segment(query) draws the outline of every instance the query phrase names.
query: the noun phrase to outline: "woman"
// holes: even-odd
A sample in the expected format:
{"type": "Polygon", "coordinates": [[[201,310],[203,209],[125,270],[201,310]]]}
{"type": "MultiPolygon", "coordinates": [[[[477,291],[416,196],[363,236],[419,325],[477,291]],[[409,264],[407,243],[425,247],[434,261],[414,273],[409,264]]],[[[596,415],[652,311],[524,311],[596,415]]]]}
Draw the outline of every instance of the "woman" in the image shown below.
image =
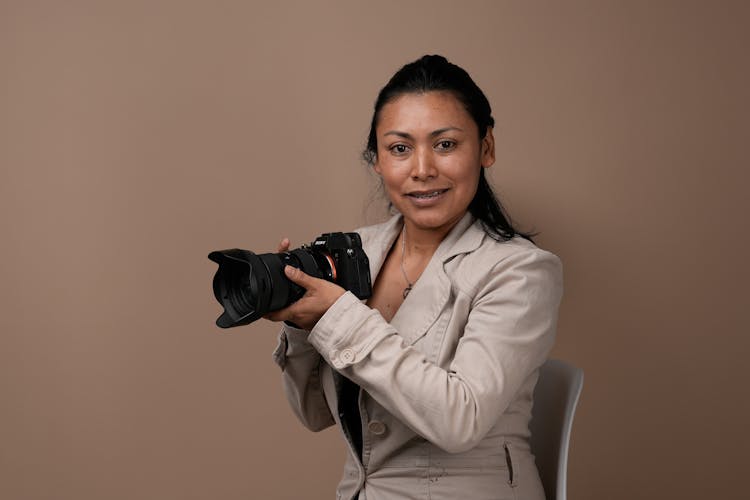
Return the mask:
{"type": "MultiPolygon", "coordinates": [[[[494,163],[493,120],[488,100],[464,70],[439,56],[426,56],[401,68],[381,91],[376,102],[365,157],[379,175],[396,214],[387,222],[359,230],[374,280],[372,297],[365,303],[335,284],[314,278],[288,266],[287,277],[307,290],[305,296],[287,308],[268,315],[268,319],[285,322],[274,358],[282,368],[285,389],[292,408],[305,425],[314,431],[339,424],[350,449],[336,498],[374,500],[408,498],[453,499],[544,499],[544,495],[528,442],[532,395],[540,367],[552,347],[561,292],[561,266],[556,256],[539,249],[509,223],[485,179],[483,171],[494,163]]],[[[289,249],[286,238],[278,250],[289,249]]]]}

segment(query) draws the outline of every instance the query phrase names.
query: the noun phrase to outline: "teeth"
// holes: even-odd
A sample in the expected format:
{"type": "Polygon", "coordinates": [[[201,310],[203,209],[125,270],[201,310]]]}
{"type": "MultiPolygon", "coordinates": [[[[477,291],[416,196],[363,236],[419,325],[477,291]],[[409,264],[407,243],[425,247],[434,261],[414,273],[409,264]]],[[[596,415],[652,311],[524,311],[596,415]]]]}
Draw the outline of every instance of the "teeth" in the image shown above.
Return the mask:
{"type": "Polygon", "coordinates": [[[441,193],[441,191],[432,191],[434,192],[423,194],[413,194],[412,196],[419,198],[430,198],[435,197],[441,193]]]}

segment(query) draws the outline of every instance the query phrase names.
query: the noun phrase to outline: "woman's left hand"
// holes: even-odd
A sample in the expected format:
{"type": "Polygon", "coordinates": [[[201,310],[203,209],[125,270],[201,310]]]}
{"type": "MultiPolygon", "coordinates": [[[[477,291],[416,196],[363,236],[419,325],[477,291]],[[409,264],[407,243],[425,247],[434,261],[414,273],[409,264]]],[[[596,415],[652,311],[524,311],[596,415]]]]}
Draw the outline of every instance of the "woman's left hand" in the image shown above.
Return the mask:
{"type": "Polygon", "coordinates": [[[311,330],[323,315],[345,292],[343,288],[331,282],[313,277],[294,267],[287,265],[284,270],[287,278],[307,290],[301,299],[283,309],[269,313],[263,317],[272,321],[289,321],[306,330],[311,330]]]}

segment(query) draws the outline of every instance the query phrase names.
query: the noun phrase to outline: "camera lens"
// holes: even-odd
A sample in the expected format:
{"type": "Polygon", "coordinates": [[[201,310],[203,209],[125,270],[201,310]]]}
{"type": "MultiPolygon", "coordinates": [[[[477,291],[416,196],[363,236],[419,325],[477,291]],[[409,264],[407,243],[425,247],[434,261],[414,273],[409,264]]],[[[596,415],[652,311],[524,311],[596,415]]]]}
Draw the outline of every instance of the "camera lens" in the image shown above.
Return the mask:
{"type": "Polygon", "coordinates": [[[310,276],[341,284],[348,290],[354,290],[359,298],[368,298],[370,293],[370,282],[367,257],[362,251],[358,234],[355,239],[342,233],[326,233],[310,245],[286,252],[276,254],[268,253],[259,255],[247,250],[233,249],[211,252],[208,257],[219,265],[213,280],[213,291],[218,302],[224,307],[224,311],[216,321],[218,327],[227,328],[250,323],[273,311],[282,309],[304,296],[305,290],[286,278],[284,271],[286,264],[298,268],[310,276]],[[356,256],[345,263],[343,270],[336,267],[342,256],[356,256]]]}
{"type": "Polygon", "coordinates": [[[224,307],[225,311],[217,320],[217,325],[223,328],[251,323],[269,312],[281,309],[297,300],[304,294],[305,290],[288,280],[283,271],[285,264],[300,268],[306,273],[316,277],[321,277],[315,259],[304,248],[281,254],[264,254],[258,255],[249,251],[237,249],[209,253],[209,258],[220,265],[214,277],[213,288],[215,297],[224,307]]]}

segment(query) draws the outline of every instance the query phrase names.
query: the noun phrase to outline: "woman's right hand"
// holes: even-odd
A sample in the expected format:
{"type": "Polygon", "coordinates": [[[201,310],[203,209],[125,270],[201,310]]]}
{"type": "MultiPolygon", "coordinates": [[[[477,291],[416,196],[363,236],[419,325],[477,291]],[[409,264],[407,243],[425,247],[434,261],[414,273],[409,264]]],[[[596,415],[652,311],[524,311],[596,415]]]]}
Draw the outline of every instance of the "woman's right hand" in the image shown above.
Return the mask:
{"type": "MultiPolygon", "coordinates": [[[[344,294],[345,290],[337,284],[305,274],[301,269],[287,265],[284,269],[285,276],[294,283],[305,289],[305,293],[300,299],[283,309],[267,313],[263,318],[273,321],[284,321],[290,323],[294,326],[310,331],[322,316],[340,296],[344,294]]],[[[290,244],[289,238],[283,238],[277,249],[279,253],[288,251],[290,244]]]]}

